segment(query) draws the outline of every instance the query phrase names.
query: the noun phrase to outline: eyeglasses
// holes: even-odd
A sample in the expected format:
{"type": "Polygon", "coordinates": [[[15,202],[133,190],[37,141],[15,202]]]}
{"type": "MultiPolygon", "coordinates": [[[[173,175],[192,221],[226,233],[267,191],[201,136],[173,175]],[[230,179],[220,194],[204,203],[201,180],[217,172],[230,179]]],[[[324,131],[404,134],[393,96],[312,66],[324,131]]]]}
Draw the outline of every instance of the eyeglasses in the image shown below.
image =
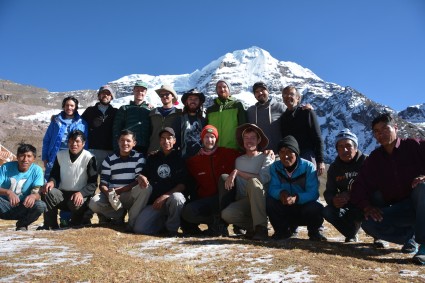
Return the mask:
{"type": "Polygon", "coordinates": [[[167,97],[171,95],[171,93],[162,93],[158,95],[161,97],[167,97]]]}

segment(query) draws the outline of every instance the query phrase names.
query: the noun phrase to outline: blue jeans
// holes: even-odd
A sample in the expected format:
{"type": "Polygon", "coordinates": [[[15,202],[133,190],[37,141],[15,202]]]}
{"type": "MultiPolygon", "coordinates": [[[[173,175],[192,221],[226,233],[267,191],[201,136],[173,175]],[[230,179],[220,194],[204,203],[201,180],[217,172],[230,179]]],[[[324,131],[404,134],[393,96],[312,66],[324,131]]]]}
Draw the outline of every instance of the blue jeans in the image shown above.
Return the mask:
{"type": "Polygon", "coordinates": [[[9,220],[18,220],[15,227],[24,227],[28,226],[39,218],[42,213],[46,211],[46,205],[43,201],[39,200],[35,202],[32,208],[27,208],[23,205],[23,201],[20,202],[18,206],[12,207],[9,201],[5,199],[0,197],[0,219],[9,220]]]}
{"type": "Polygon", "coordinates": [[[355,207],[349,206],[342,208],[337,208],[332,205],[327,205],[323,210],[323,217],[339,231],[343,235],[347,238],[354,238],[357,234],[361,226],[361,222],[363,218],[363,215],[361,211],[355,207]]]}
{"type": "Polygon", "coordinates": [[[412,190],[411,196],[404,200],[394,204],[380,207],[383,213],[383,219],[381,222],[377,222],[371,219],[363,222],[362,227],[365,232],[373,237],[382,239],[391,242],[399,244],[403,244],[408,240],[415,236],[415,241],[420,244],[425,244],[425,183],[422,183],[412,190]]]}

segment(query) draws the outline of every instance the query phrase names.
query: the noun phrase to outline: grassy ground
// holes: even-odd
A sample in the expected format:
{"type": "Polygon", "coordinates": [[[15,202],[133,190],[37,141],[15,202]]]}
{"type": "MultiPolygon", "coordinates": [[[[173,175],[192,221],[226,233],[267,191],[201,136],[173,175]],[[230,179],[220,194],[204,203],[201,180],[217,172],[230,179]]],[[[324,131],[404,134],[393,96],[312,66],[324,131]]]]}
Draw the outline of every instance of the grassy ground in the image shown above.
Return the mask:
{"type": "MultiPolygon", "coordinates": [[[[425,282],[425,268],[412,264],[410,260],[412,256],[399,253],[400,246],[391,244],[389,248],[382,250],[376,250],[371,246],[372,239],[363,233],[360,234],[361,242],[347,244],[343,243],[343,237],[325,222],[325,233],[330,242],[312,242],[307,239],[306,231],[302,228],[299,238],[279,241],[256,242],[235,237],[223,238],[164,238],[130,234],[124,233],[122,227],[103,227],[95,224],[89,227],[54,231],[34,231],[38,224],[31,226],[29,232],[14,232],[14,221],[0,221],[0,282],[236,282],[425,282]]],[[[274,232],[270,228],[269,235],[274,232]]]]}

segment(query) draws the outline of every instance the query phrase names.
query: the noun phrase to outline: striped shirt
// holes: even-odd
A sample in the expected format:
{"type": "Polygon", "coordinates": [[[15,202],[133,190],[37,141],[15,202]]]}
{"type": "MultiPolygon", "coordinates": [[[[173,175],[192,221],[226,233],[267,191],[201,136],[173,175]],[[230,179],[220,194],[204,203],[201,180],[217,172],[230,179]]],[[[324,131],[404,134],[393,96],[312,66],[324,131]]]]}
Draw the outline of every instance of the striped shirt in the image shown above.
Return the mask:
{"type": "Polygon", "coordinates": [[[109,188],[115,188],[124,186],[129,184],[135,181],[136,176],[140,174],[146,162],[145,158],[142,154],[132,150],[128,158],[127,159],[123,159],[115,153],[110,155],[104,160],[102,164],[101,179],[101,183],[106,185],[109,188]]]}

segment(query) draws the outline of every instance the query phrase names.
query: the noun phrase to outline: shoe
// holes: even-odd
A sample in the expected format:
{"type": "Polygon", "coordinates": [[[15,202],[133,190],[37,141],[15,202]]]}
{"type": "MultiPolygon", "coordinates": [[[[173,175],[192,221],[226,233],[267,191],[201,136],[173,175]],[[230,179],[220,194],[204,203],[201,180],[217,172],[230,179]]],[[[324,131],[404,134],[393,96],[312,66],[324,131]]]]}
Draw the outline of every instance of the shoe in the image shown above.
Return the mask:
{"type": "Polygon", "coordinates": [[[271,238],[274,240],[278,241],[281,240],[285,240],[291,238],[291,234],[292,235],[290,231],[289,230],[285,232],[281,232],[275,231],[275,232],[272,236],[271,238]]]}
{"type": "Polygon", "coordinates": [[[187,237],[194,236],[201,236],[205,234],[197,225],[196,227],[186,228],[187,229],[182,229],[184,237],[185,236],[189,236],[187,237]]]}
{"type": "Polygon", "coordinates": [[[262,225],[257,225],[255,228],[254,234],[252,238],[252,240],[259,241],[264,241],[268,240],[268,231],[267,227],[261,226],[262,225]]]}
{"type": "Polygon", "coordinates": [[[28,231],[28,227],[26,226],[18,226],[20,227],[16,227],[16,231],[28,231]]]}
{"type": "Polygon", "coordinates": [[[318,230],[312,233],[309,233],[309,240],[312,241],[320,242],[321,241],[327,241],[327,238],[318,230]]]}
{"type": "Polygon", "coordinates": [[[244,235],[247,233],[247,230],[243,228],[236,225],[233,225],[233,234],[237,236],[244,235]]]}
{"type": "Polygon", "coordinates": [[[379,239],[375,238],[373,244],[374,247],[378,249],[384,249],[389,247],[389,243],[386,241],[379,239]]]}
{"type": "Polygon", "coordinates": [[[55,227],[51,227],[44,225],[37,227],[36,231],[37,229],[37,231],[46,230],[57,230],[59,229],[59,225],[53,226],[55,227]]]}
{"type": "Polygon", "coordinates": [[[423,244],[421,244],[418,251],[413,258],[413,260],[416,264],[423,265],[425,264],[425,245],[423,244]]]}
{"type": "Polygon", "coordinates": [[[358,236],[356,235],[353,237],[346,237],[345,240],[346,243],[351,243],[358,242],[358,236]]]}
{"type": "Polygon", "coordinates": [[[166,237],[171,238],[178,238],[179,236],[179,235],[178,231],[167,231],[166,236],[166,237]]]}
{"type": "Polygon", "coordinates": [[[401,250],[402,253],[408,254],[412,254],[417,253],[418,249],[418,245],[415,241],[413,237],[412,239],[409,239],[403,246],[401,250]]]}
{"type": "Polygon", "coordinates": [[[70,225],[70,220],[62,218],[60,220],[60,225],[59,223],[60,228],[68,228],[70,225]]]}
{"type": "Polygon", "coordinates": [[[214,237],[221,237],[219,236],[227,237],[229,236],[228,229],[228,224],[223,221],[220,216],[215,216],[212,224],[208,225],[207,234],[208,235],[214,237]]]}

